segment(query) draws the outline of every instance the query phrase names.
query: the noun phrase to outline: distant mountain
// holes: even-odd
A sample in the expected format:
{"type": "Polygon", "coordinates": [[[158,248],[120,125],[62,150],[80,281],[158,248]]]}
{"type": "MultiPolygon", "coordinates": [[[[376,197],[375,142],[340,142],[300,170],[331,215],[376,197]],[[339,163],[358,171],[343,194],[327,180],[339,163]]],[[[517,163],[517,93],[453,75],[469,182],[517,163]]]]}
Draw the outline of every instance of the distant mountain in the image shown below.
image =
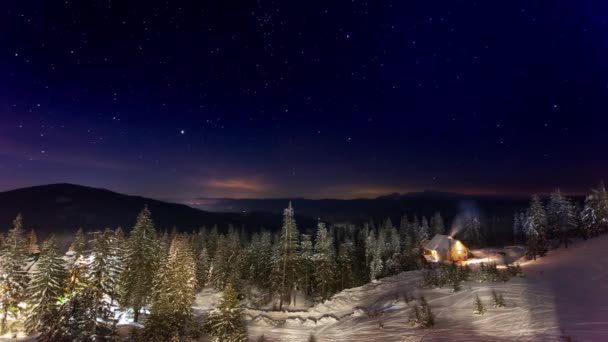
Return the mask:
{"type": "Polygon", "coordinates": [[[314,200],[298,198],[266,199],[201,199],[199,203],[204,203],[201,208],[218,212],[261,212],[280,213],[287,202],[291,201],[297,214],[307,217],[316,218],[333,223],[352,223],[359,224],[373,220],[377,223],[381,222],[387,218],[391,218],[393,224],[398,226],[402,215],[407,214],[410,219],[415,215],[420,219],[423,215],[429,219],[437,210],[441,213],[448,229],[455,218],[460,214],[473,212],[479,215],[490,231],[485,232],[490,243],[503,241],[511,236],[513,214],[528,207],[530,199],[523,197],[493,196],[470,195],[444,192],[426,191],[422,192],[401,194],[391,194],[372,199],[353,199],[349,200],[327,199],[314,200]]]}
{"type": "Polygon", "coordinates": [[[263,212],[280,213],[285,204],[291,201],[297,213],[304,216],[318,218],[331,222],[339,222],[378,219],[390,217],[394,220],[405,214],[430,217],[435,211],[440,211],[444,217],[451,218],[466,210],[472,210],[493,215],[506,214],[512,215],[515,211],[520,210],[528,206],[530,199],[522,197],[518,198],[504,196],[491,196],[471,195],[445,192],[426,191],[406,194],[394,193],[371,199],[351,199],[347,200],[333,199],[321,199],[317,200],[298,198],[264,199],[231,199],[225,198],[201,199],[201,208],[218,212],[263,212]]]}
{"type": "Polygon", "coordinates": [[[210,227],[215,224],[224,230],[229,223],[238,228],[244,226],[248,229],[256,230],[262,227],[277,229],[281,224],[281,216],[273,213],[216,213],[204,211],[181,204],[170,203],[142,197],[125,195],[107,190],[69,184],[53,184],[19,189],[0,193],[0,231],[5,231],[12,226],[12,221],[18,213],[23,213],[26,229],[35,228],[40,235],[70,233],[81,227],[87,230],[122,227],[127,231],[131,229],[139,212],[146,206],[151,210],[154,221],[158,229],[171,229],[175,226],[182,231],[196,229],[204,225],[210,227]]]}

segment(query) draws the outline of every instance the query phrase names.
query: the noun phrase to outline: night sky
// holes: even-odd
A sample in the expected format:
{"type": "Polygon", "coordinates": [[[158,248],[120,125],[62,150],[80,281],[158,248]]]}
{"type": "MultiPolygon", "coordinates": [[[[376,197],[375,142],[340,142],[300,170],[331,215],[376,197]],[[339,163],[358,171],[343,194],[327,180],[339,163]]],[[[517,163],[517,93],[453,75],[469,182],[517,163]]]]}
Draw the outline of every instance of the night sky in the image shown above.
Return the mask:
{"type": "Polygon", "coordinates": [[[198,197],[280,197],[284,196],[353,198],[428,189],[486,194],[524,194],[549,191],[558,186],[569,193],[584,192],[608,175],[607,141],[608,111],[608,1],[371,1],[271,1],[191,1],[25,0],[0,3],[0,190],[50,183],[69,182],[164,199],[186,202],[198,197]]]}

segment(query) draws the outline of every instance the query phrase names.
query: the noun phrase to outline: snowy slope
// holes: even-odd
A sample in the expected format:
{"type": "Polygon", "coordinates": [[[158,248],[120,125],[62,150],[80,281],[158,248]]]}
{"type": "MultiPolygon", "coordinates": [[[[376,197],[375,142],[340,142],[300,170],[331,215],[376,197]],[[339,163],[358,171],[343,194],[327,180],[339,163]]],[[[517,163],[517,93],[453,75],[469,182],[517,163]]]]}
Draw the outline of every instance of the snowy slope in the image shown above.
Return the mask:
{"type": "Polygon", "coordinates": [[[571,248],[552,251],[547,257],[523,264],[526,278],[514,278],[506,283],[467,283],[462,291],[455,293],[450,289],[422,289],[417,286],[421,281],[421,272],[408,272],[357,288],[346,290],[334,296],[331,300],[302,312],[279,313],[247,310],[249,338],[254,342],[262,333],[269,341],[306,341],[312,332],[319,341],[548,341],[563,341],[567,335],[578,341],[605,341],[608,337],[608,260],[608,236],[574,244],[571,248]],[[408,323],[411,306],[395,296],[406,293],[425,296],[437,317],[435,327],[428,329],[411,327],[408,323]],[[473,300],[478,293],[488,309],[487,313],[481,316],[473,314],[473,300]],[[491,290],[501,292],[506,300],[507,308],[492,308],[491,290]]]}
{"type": "MultiPolygon", "coordinates": [[[[583,242],[579,242],[569,248],[552,251],[542,259],[521,263],[526,278],[514,278],[506,283],[483,283],[467,282],[460,292],[454,293],[450,288],[436,289],[419,288],[423,274],[419,271],[407,272],[356,288],[346,290],[334,295],[332,299],[306,310],[285,312],[273,312],[251,309],[245,309],[245,318],[250,341],[256,341],[263,334],[267,341],[306,342],[312,333],[318,341],[510,341],[564,341],[566,336],[572,337],[574,341],[608,341],[608,235],[583,242]],[[412,328],[408,321],[412,305],[404,303],[403,294],[417,297],[424,295],[436,316],[436,324],[432,329],[412,328]],[[483,316],[473,315],[473,302],[477,293],[489,309],[483,316]],[[504,295],[507,308],[492,308],[491,291],[495,290],[504,295]]],[[[221,297],[221,293],[207,288],[197,296],[193,312],[202,319],[221,297]]],[[[18,341],[14,339],[0,337],[0,341],[18,341]]],[[[25,337],[19,341],[31,341],[25,337]]]]}

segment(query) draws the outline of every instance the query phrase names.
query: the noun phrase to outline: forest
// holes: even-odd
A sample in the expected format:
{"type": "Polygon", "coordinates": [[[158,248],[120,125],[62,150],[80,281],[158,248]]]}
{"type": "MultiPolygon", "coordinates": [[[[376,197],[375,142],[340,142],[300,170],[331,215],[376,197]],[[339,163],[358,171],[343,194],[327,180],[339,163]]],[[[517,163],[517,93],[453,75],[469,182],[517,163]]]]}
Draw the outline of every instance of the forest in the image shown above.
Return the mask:
{"type": "MultiPolygon", "coordinates": [[[[205,334],[217,341],[243,341],[247,337],[241,314],[244,306],[279,311],[325,301],[338,292],[406,271],[431,268],[422,256],[421,244],[436,234],[454,234],[471,247],[484,247],[484,238],[479,217],[467,214],[458,218],[457,231],[447,228],[439,211],[430,218],[404,215],[397,225],[388,219],[359,226],[318,224],[314,236],[301,233],[296,222],[294,209],[290,202],[283,214],[282,230],[275,233],[263,229],[252,234],[232,227],[223,233],[216,226],[187,233],[158,231],[147,207],[141,211],[128,235],[120,228],[86,232],[78,229],[67,252],[60,249],[52,236],[39,245],[35,231],[25,229],[23,216],[17,216],[11,229],[2,236],[0,248],[0,297],[2,334],[26,334],[45,341],[121,340],[117,328],[118,322],[128,316],[136,327],[128,338],[134,341],[163,341],[194,340],[205,334]],[[196,293],[208,286],[223,291],[223,298],[204,320],[194,316],[192,308],[196,293]]],[[[550,248],[569,245],[573,240],[587,239],[608,231],[608,194],[601,184],[587,196],[581,208],[557,189],[546,198],[534,195],[527,210],[513,214],[512,242],[526,245],[526,254],[531,260],[544,256],[550,248]]],[[[427,283],[445,283],[462,276],[460,268],[441,272],[453,272],[456,278],[425,274],[427,283]]],[[[484,276],[498,273],[489,269],[484,276]]]]}

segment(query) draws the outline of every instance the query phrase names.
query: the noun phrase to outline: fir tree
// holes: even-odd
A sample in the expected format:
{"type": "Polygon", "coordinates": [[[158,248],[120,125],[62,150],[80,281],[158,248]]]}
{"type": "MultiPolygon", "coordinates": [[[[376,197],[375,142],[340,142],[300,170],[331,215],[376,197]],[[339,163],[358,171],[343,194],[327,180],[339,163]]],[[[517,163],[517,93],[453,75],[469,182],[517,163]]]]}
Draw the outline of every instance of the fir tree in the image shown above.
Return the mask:
{"type": "Polygon", "coordinates": [[[118,283],[120,275],[122,271],[122,262],[119,251],[116,244],[116,236],[114,231],[107,229],[103,232],[99,232],[93,233],[93,238],[90,242],[91,249],[90,262],[87,268],[87,284],[94,297],[95,321],[106,325],[111,315],[110,306],[112,302],[118,295],[118,283]]]}
{"type": "Polygon", "coordinates": [[[503,296],[495,291],[492,291],[492,295],[494,304],[494,307],[498,307],[497,308],[501,307],[505,307],[505,304],[503,296]]]}
{"type": "Polygon", "coordinates": [[[421,223],[418,227],[416,234],[419,243],[429,239],[429,225],[427,220],[426,217],[423,217],[421,223]]]}
{"type": "Polygon", "coordinates": [[[206,248],[203,248],[200,252],[197,258],[196,263],[197,289],[202,289],[206,284],[208,280],[209,275],[210,263],[209,256],[206,248]]]}
{"type": "Polygon", "coordinates": [[[436,211],[431,219],[431,236],[433,236],[437,234],[445,234],[445,228],[443,219],[440,213],[441,212],[436,211]]]}
{"type": "Polygon", "coordinates": [[[313,259],[314,251],[313,246],[310,235],[306,234],[302,234],[301,236],[299,249],[298,272],[300,274],[299,281],[300,285],[299,286],[307,295],[312,293],[313,286],[312,285],[312,281],[314,270],[314,266],[313,259]]]}
{"type": "Polygon", "coordinates": [[[576,228],[577,223],[575,211],[575,207],[570,200],[562,195],[559,189],[551,193],[546,212],[547,214],[547,222],[550,236],[554,238],[559,238],[560,242],[564,244],[567,249],[569,240],[568,237],[569,232],[576,228]]]}
{"type": "Polygon", "coordinates": [[[378,234],[378,239],[375,238],[375,233],[372,229],[369,234],[367,242],[369,246],[371,255],[370,259],[371,259],[369,268],[370,270],[370,280],[374,281],[381,277],[384,269],[382,258],[384,244],[384,240],[381,234],[378,234]]]}
{"type": "Polygon", "coordinates": [[[209,316],[205,325],[206,330],[211,336],[213,342],[243,342],[247,340],[247,336],[241,319],[242,311],[238,299],[238,295],[231,283],[230,283],[225,290],[222,299],[215,310],[212,311],[209,316]]]}
{"type": "Polygon", "coordinates": [[[134,321],[138,321],[140,310],[149,302],[154,275],[158,266],[158,259],[160,252],[160,247],[156,239],[156,231],[152,220],[150,211],[146,207],[139,215],[136,223],[128,239],[124,267],[120,281],[120,290],[121,288],[120,300],[121,306],[132,308],[134,312],[134,321]]]}
{"type": "Polygon", "coordinates": [[[45,321],[45,327],[37,341],[46,342],[70,342],[74,341],[85,342],[103,339],[103,335],[110,335],[103,331],[99,331],[97,328],[94,291],[91,288],[85,287],[83,289],[68,296],[60,298],[59,307],[56,315],[45,321]]]}
{"type": "Polygon", "coordinates": [[[295,288],[297,277],[297,252],[299,233],[296,225],[293,208],[290,201],[288,208],[284,212],[283,225],[280,236],[280,256],[279,256],[281,265],[280,272],[279,310],[282,310],[283,302],[287,295],[290,303],[295,288]]]}
{"type": "Polygon", "coordinates": [[[424,297],[420,297],[414,306],[410,315],[410,321],[414,326],[431,327],[435,324],[435,316],[432,311],[425,298],[424,297]]]}
{"type": "Polygon", "coordinates": [[[480,295],[476,295],[476,298],[474,304],[474,314],[481,315],[483,315],[486,311],[486,309],[484,305],[479,296],[480,295]]]}
{"type": "Polygon", "coordinates": [[[526,223],[526,232],[528,248],[527,255],[532,258],[536,259],[536,256],[544,256],[547,251],[546,245],[547,225],[546,213],[538,196],[534,195],[530,207],[528,219],[526,223]]]}
{"type": "Polygon", "coordinates": [[[340,245],[337,259],[340,289],[341,290],[352,287],[353,283],[353,243],[347,240],[340,245]]]}
{"type": "Polygon", "coordinates": [[[83,228],[79,228],[76,233],[72,243],[69,248],[69,252],[77,257],[79,256],[83,256],[85,252],[86,248],[86,238],[82,229],[83,228]]]}
{"type": "Polygon", "coordinates": [[[481,230],[481,225],[480,220],[478,216],[473,214],[467,214],[463,219],[463,227],[464,233],[463,239],[467,245],[472,246],[480,246],[482,243],[480,228],[481,230]]]}
{"type": "Polygon", "coordinates": [[[27,289],[27,301],[29,305],[29,312],[24,324],[29,334],[33,334],[37,332],[43,333],[47,326],[47,322],[53,319],[57,315],[58,307],[58,299],[63,295],[64,285],[66,278],[65,261],[61,258],[53,236],[50,239],[44,242],[40,256],[36,264],[32,275],[32,279],[27,289]]]}
{"type": "Polygon", "coordinates": [[[169,252],[155,276],[154,281],[152,302],[150,313],[143,335],[147,341],[169,341],[173,339],[194,338],[199,334],[193,319],[192,308],[195,299],[196,283],[196,266],[190,243],[186,237],[181,235],[176,235],[171,244],[169,252]]]}
{"type": "Polygon", "coordinates": [[[324,223],[319,223],[318,225],[313,258],[315,267],[315,279],[317,283],[317,288],[322,301],[330,297],[336,270],[335,255],[333,244],[333,239],[328,234],[328,232],[324,223]]]}
{"type": "Polygon", "coordinates": [[[3,314],[1,322],[1,331],[6,332],[9,312],[18,317],[21,310],[20,304],[25,300],[26,290],[29,279],[25,268],[27,260],[26,244],[22,222],[22,216],[19,214],[13,222],[13,227],[9,232],[0,252],[0,270],[3,274],[0,278],[0,303],[2,307],[3,314]]]}
{"type": "Polygon", "coordinates": [[[27,254],[30,255],[36,255],[40,253],[40,249],[39,249],[37,236],[34,229],[31,229],[28,234],[27,236],[26,245],[27,254]]]}

